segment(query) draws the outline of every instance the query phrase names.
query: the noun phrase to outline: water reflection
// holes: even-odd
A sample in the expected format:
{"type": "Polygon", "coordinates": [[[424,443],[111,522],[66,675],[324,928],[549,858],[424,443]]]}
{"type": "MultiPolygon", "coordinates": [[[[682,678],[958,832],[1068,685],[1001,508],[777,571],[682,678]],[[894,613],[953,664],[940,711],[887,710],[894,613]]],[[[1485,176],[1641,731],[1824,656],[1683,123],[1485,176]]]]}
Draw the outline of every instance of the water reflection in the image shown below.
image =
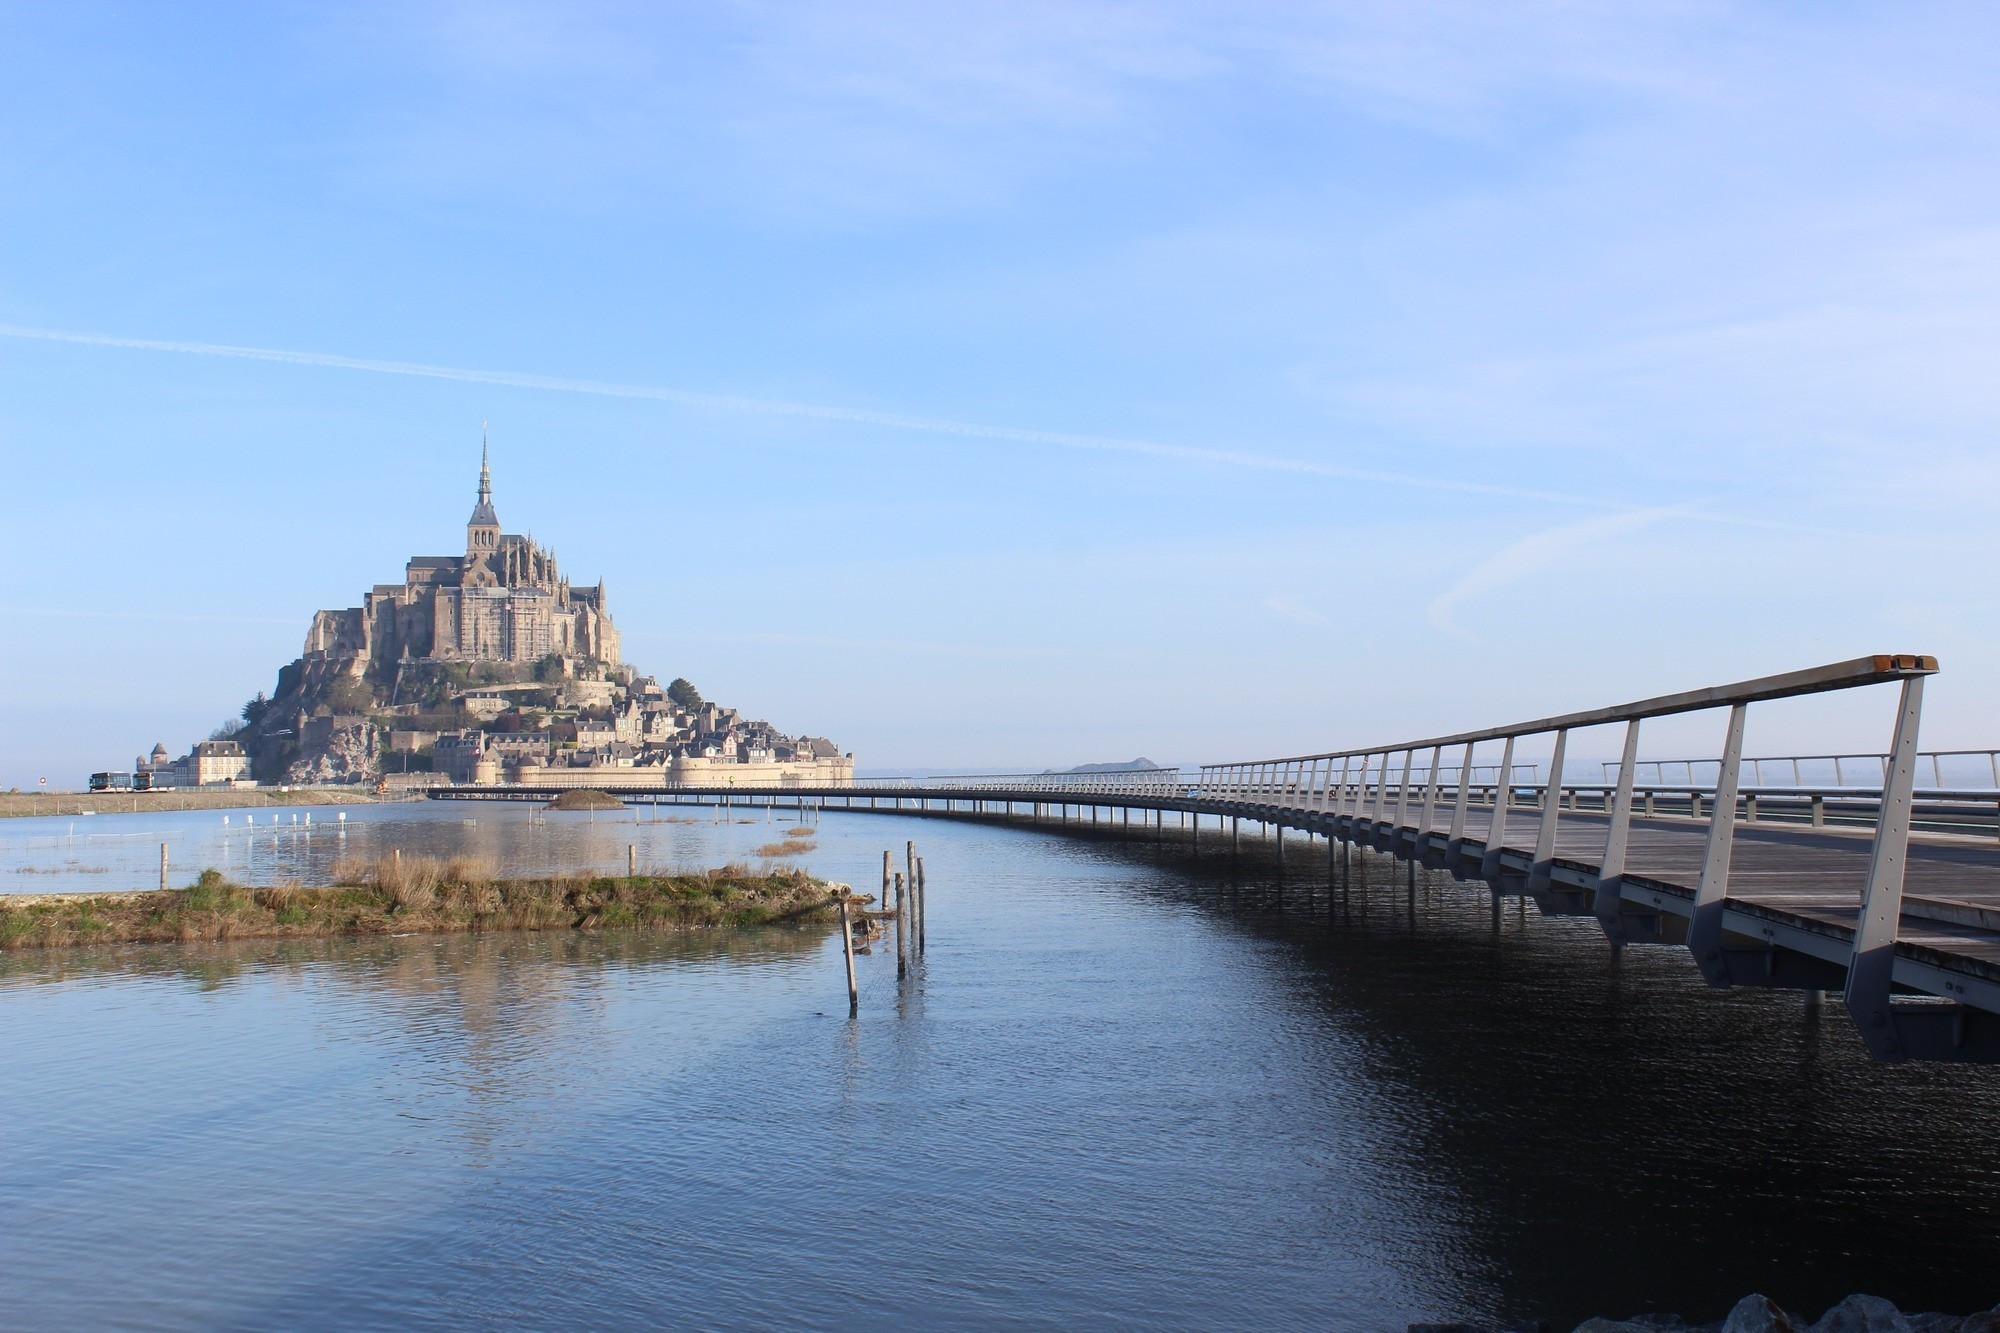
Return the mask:
{"type": "Polygon", "coordinates": [[[638,807],[617,811],[551,812],[524,805],[475,805],[453,802],[402,802],[344,808],[193,811],[0,820],[0,893],[105,891],[157,887],[159,847],[168,846],[171,884],[183,884],[211,865],[244,884],[331,883],[337,863],[345,859],[373,860],[398,847],[408,855],[465,856],[485,861],[507,874],[538,875],[567,870],[623,871],[629,844],[645,864],[660,870],[698,869],[721,859],[746,858],[801,817],[793,810],[638,807]]]}
{"type": "MultiPolygon", "coordinates": [[[[1183,1326],[1393,1327],[1412,1318],[1680,1310],[1706,1318],[1750,1288],[1812,1310],[1859,1286],[1913,1305],[1990,1306],[2000,1250],[1992,1071],[1868,1063],[1834,1001],[1812,1011],[1795,992],[1709,992],[1679,953],[1632,949],[1616,964],[1589,922],[1546,919],[1462,886],[1365,859],[1345,893],[1329,887],[1323,852],[1296,842],[1281,876],[1266,845],[1191,858],[1177,846],[882,817],[828,816],[806,864],[816,872],[871,885],[883,847],[917,838],[934,880],[930,955],[899,987],[892,948],[862,958],[862,1014],[848,1021],[837,945],[809,930],[692,937],[560,934],[240,943],[0,956],[0,1125],[0,1302],[22,1326],[407,1323],[940,1325],[1104,1320],[1183,1326]],[[93,1282],[109,1255],[138,1256],[129,1283],[93,1282]],[[219,1253],[258,1256],[227,1284],[213,1280],[219,1253]]],[[[770,838],[763,824],[660,825],[658,849],[726,857],[770,838]]],[[[481,821],[487,854],[545,855],[536,826],[481,821]]],[[[371,830],[379,838],[467,838],[455,820],[371,830]]],[[[605,829],[618,862],[638,820],[605,829]]]]}

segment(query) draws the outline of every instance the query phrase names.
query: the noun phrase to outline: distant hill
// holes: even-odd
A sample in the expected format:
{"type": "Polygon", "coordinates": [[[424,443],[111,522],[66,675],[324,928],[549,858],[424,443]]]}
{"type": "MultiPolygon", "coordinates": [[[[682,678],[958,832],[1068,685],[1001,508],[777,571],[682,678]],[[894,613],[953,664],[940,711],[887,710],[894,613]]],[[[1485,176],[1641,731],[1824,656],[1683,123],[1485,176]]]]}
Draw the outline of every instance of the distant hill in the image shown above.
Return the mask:
{"type": "Polygon", "coordinates": [[[1138,758],[1131,761],[1088,764],[1080,765],[1064,771],[1071,773],[1095,773],[1145,771],[1159,770],[1163,767],[1146,758],[1138,758]]]}

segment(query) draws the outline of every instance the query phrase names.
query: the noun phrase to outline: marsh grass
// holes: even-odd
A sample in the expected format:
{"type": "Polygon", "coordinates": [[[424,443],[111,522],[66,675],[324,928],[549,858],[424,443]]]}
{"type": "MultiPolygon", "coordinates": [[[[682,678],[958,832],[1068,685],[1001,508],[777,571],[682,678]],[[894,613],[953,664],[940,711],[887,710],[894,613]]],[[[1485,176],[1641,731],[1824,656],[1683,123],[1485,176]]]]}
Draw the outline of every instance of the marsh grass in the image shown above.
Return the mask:
{"type": "Polygon", "coordinates": [[[543,809],[560,811],[583,810],[621,810],[626,808],[623,802],[608,793],[594,789],[572,789],[561,793],[545,805],[543,809]]]}
{"type": "Polygon", "coordinates": [[[686,930],[832,918],[836,894],[847,890],[795,870],[757,871],[738,863],[704,871],[619,877],[575,874],[526,879],[496,879],[488,864],[469,858],[408,857],[336,864],[334,887],[306,887],[293,883],[255,890],[231,883],[218,870],[207,870],[187,889],[98,895],[18,895],[0,900],[0,948],[61,947],[82,944],[512,930],[623,929],[686,930]]]}

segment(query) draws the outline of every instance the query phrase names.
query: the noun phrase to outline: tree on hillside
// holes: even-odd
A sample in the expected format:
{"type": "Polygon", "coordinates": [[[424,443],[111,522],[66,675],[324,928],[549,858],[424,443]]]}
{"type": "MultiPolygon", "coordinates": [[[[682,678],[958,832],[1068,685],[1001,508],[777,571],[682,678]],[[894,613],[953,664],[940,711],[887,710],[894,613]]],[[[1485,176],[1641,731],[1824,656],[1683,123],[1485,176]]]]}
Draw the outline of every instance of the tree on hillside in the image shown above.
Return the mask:
{"type": "Polygon", "coordinates": [[[668,697],[677,707],[690,712],[701,710],[705,702],[696,688],[685,678],[676,677],[669,685],[666,692],[668,697]]]}
{"type": "Polygon", "coordinates": [[[353,677],[341,677],[327,691],[326,700],[335,714],[359,714],[368,711],[373,702],[372,691],[364,681],[353,677]]]}

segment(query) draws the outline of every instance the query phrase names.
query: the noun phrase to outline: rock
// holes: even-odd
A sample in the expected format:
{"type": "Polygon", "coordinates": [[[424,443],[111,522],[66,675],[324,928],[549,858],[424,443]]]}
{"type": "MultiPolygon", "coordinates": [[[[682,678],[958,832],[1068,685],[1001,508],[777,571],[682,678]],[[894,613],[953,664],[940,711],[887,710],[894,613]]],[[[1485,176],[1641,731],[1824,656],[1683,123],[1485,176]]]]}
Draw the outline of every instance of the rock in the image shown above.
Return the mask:
{"type": "Polygon", "coordinates": [[[1751,1294],[1739,1301],[1722,1323],[1722,1333],[1805,1333],[1807,1322],[1789,1314],[1768,1298],[1760,1294],[1751,1294]]]}
{"type": "Polygon", "coordinates": [[[1882,1298],[1858,1293],[1848,1296],[1825,1313],[1811,1328],[1810,1333],[1912,1333],[1912,1324],[1892,1302],[1882,1298]]]}
{"type": "Polygon", "coordinates": [[[1643,1322],[1641,1318],[1626,1320],[1594,1317],[1575,1327],[1574,1333],[1656,1333],[1661,1329],[1685,1327],[1678,1320],[1672,1325],[1643,1322]]]}
{"type": "Polygon", "coordinates": [[[1933,1312],[1907,1316],[1913,1333],[1963,1333],[1967,1322],[1966,1317],[1933,1312]]]}

